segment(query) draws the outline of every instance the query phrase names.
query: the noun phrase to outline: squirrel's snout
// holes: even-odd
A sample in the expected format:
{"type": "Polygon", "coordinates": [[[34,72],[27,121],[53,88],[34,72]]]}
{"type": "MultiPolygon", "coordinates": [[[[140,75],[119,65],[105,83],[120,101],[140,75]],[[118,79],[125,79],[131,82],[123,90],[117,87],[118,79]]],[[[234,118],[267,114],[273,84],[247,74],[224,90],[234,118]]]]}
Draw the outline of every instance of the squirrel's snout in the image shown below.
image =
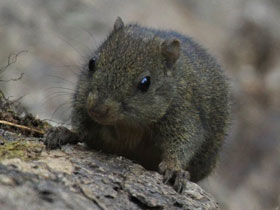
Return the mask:
{"type": "Polygon", "coordinates": [[[98,100],[98,95],[99,94],[90,92],[88,96],[87,103],[87,109],[90,116],[95,120],[101,123],[102,122],[106,123],[107,121],[110,122],[115,120],[116,114],[114,111],[114,103],[111,102],[113,101],[107,100],[100,102],[99,98],[98,100]]]}
{"type": "Polygon", "coordinates": [[[89,114],[95,117],[102,118],[103,118],[107,116],[109,112],[110,107],[99,103],[98,102],[98,95],[99,94],[90,92],[88,96],[87,103],[87,107],[89,114]]]}

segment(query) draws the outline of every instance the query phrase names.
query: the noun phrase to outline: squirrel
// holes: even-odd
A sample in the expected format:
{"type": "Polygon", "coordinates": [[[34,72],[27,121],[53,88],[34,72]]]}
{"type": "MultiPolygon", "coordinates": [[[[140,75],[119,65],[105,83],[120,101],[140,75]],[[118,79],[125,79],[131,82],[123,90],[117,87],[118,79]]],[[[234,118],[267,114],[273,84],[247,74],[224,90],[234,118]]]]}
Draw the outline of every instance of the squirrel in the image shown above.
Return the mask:
{"type": "Polygon", "coordinates": [[[73,131],[63,127],[57,127],[48,131],[44,138],[46,146],[51,149],[67,143],[85,142],[89,147],[105,152],[124,156],[142,164],[146,169],[159,171],[163,176],[163,182],[172,184],[175,190],[180,193],[185,189],[188,180],[197,182],[209,175],[215,166],[219,152],[222,146],[226,133],[230,116],[229,95],[229,86],[227,80],[218,63],[198,44],[188,37],[174,31],[163,31],[132,24],[125,25],[119,16],[115,21],[113,30],[108,37],[92,55],[80,74],[73,99],[72,123],[73,131]]]}

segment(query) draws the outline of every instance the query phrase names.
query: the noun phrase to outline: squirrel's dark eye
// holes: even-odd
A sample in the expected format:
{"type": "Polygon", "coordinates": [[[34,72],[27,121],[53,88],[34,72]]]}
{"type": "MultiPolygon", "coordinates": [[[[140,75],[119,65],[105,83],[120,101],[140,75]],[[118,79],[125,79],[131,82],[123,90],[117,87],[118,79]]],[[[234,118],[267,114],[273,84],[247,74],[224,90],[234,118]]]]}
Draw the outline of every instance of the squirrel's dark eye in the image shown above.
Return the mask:
{"type": "Polygon", "coordinates": [[[90,59],[88,65],[89,71],[92,72],[96,69],[95,68],[96,58],[94,57],[90,59]]]}
{"type": "Polygon", "coordinates": [[[149,88],[151,81],[151,77],[149,76],[145,76],[147,77],[143,77],[139,83],[137,87],[143,92],[147,92],[149,88]]]}

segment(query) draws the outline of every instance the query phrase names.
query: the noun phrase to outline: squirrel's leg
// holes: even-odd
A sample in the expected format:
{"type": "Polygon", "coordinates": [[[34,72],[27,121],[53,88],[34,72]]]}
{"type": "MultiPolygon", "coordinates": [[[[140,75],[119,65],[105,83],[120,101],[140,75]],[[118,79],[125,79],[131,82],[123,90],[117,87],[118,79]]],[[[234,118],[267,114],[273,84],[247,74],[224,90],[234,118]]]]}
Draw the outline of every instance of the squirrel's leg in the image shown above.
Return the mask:
{"type": "Polygon", "coordinates": [[[47,149],[55,149],[67,144],[77,144],[78,142],[82,142],[86,143],[88,147],[94,148],[94,146],[92,146],[97,144],[96,140],[98,140],[101,129],[101,126],[96,123],[87,121],[89,122],[84,122],[84,124],[83,125],[79,127],[75,127],[75,130],[69,130],[68,128],[61,126],[58,127],[54,127],[48,130],[44,136],[43,140],[45,145],[47,149]]]}
{"type": "Polygon", "coordinates": [[[78,107],[79,108],[74,108],[74,110],[72,114],[72,124],[75,129],[75,131],[70,130],[67,128],[62,126],[54,127],[48,130],[45,134],[43,138],[43,141],[46,146],[47,149],[55,149],[67,144],[76,144],[81,141],[82,137],[81,134],[85,134],[87,132],[82,129],[77,128],[75,128],[80,126],[82,127],[86,127],[82,125],[84,125],[91,124],[86,121],[88,121],[87,117],[86,112],[85,110],[78,107]],[[75,132],[78,131],[80,132],[75,132]]]}
{"type": "Polygon", "coordinates": [[[164,182],[172,182],[174,189],[178,192],[182,192],[185,187],[187,182],[190,178],[189,172],[185,170],[193,157],[200,147],[203,142],[204,138],[203,133],[203,128],[200,121],[199,116],[192,112],[186,115],[177,116],[174,121],[166,121],[168,124],[161,124],[160,129],[162,129],[161,133],[163,138],[162,147],[161,149],[163,153],[162,157],[162,161],[159,165],[159,170],[164,176],[164,182]],[[184,119],[181,117],[184,116],[184,119]]]}
{"type": "Polygon", "coordinates": [[[48,130],[45,134],[43,138],[44,144],[45,144],[47,149],[53,149],[60,148],[60,147],[69,143],[70,144],[77,144],[79,141],[79,135],[65,127],[61,126],[57,127],[54,127],[48,130]]]}

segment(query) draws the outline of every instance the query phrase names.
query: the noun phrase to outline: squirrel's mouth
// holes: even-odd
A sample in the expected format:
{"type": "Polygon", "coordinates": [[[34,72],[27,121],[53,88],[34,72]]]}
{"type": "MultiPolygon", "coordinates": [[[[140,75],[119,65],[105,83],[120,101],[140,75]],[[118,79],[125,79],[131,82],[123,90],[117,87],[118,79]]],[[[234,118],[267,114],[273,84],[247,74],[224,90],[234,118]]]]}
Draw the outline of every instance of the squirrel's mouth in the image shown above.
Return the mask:
{"type": "Polygon", "coordinates": [[[88,113],[91,118],[92,119],[98,123],[104,125],[111,125],[115,124],[119,119],[120,121],[121,116],[119,106],[120,108],[120,104],[115,101],[111,99],[99,100],[97,93],[94,93],[90,92],[87,99],[87,109],[88,113]]]}
{"type": "Polygon", "coordinates": [[[101,105],[102,106],[94,107],[88,107],[87,110],[90,117],[93,120],[100,124],[105,125],[113,125],[117,123],[121,118],[120,114],[118,114],[118,111],[114,109],[115,108],[109,106],[101,105]]]}
{"type": "Polygon", "coordinates": [[[94,114],[90,112],[89,113],[89,114],[91,118],[92,119],[99,124],[104,125],[113,125],[119,120],[115,117],[107,116],[97,116],[94,114]]]}
{"type": "Polygon", "coordinates": [[[115,124],[118,120],[119,119],[115,113],[114,113],[109,109],[105,109],[105,110],[101,112],[102,111],[97,111],[93,109],[88,109],[88,113],[91,118],[92,119],[98,123],[104,125],[111,125],[115,124]]]}

